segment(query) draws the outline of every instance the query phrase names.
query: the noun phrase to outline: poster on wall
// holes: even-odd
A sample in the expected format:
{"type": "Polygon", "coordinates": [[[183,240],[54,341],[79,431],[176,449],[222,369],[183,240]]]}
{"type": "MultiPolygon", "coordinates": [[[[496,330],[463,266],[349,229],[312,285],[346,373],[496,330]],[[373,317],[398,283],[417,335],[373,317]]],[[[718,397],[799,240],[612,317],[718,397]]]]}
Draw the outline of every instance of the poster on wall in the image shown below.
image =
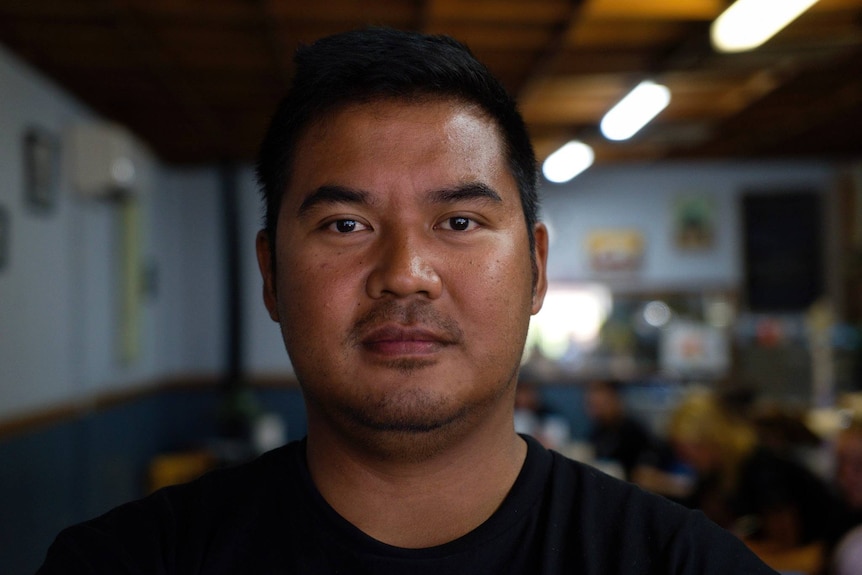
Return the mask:
{"type": "Polygon", "coordinates": [[[680,251],[703,251],[712,248],[715,241],[716,228],[715,221],[715,209],[713,199],[706,195],[692,194],[678,196],[673,202],[673,236],[674,246],[680,251]]]}
{"type": "Polygon", "coordinates": [[[671,323],[662,331],[659,349],[659,362],[662,370],[686,376],[705,376],[720,377],[726,374],[730,366],[730,348],[727,336],[722,330],[711,325],[695,321],[678,320],[671,323]]]}
{"type": "Polygon", "coordinates": [[[590,232],[587,238],[587,248],[590,266],[594,272],[630,272],[640,269],[643,258],[645,241],[642,233],[635,229],[605,229],[590,232]]]}

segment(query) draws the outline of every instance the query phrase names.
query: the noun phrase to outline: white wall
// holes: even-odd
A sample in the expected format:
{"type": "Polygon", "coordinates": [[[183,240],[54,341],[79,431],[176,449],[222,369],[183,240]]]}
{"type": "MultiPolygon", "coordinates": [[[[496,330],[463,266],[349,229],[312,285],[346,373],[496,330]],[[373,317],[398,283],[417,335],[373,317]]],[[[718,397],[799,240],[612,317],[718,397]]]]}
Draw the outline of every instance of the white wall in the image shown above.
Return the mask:
{"type": "Polygon", "coordinates": [[[834,188],[835,169],[826,163],[701,163],[594,167],[563,186],[545,182],[542,188],[543,204],[542,216],[552,228],[552,245],[549,257],[549,277],[557,281],[590,281],[599,277],[590,269],[586,246],[587,237],[593,230],[628,228],[639,230],[645,239],[644,257],[640,270],[628,276],[610,279],[625,288],[654,289],[676,288],[683,289],[705,285],[720,288],[734,287],[742,281],[742,243],[740,201],[743,192],[765,193],[806,190],[827,194],[834,188]],[[700,251],[683,251],[675,248],[672,233],[674,200],[683,195],[707,196],[713,201],[717,233],[712,248],[700,251]]]}
{"type": "Polygon", "coordinates": [[[73,124],[100,118],[4,49],[0,48],[0,205],[7,213],[10,227],[7,266],[0,271],[0,418],[85,398],[95,393],[146,383],[173,373],[206,372],[220,370],[219,339],[222,323],[222,279],[217,241],[219,230],[217,183],[212,170],[189,172],[165,169],[139,141],[134,144],[141,158],[137,168],[142,227],[141,260],[158,270],[158,289],[140,304],[138,359],[128,364],[121,360],[119,342],[121,271],[120,237],[122,229],[120,211],[116,202],[84,199],[73,190],[67,136],[73,124]],[[32,125],[53,133],[61,141],[57,202],[49,212],[35,211],[24,201],[23,134],[32,125]]]}
{"type": "Polygon", "coordinates": [[[210,168],[192,169],[163,169],[159,188],[153,192],[152,220],[148,226],[152,237],[151,257],[157,268],[158,284],[155,299],[161,306],[154,353],[159,358],[162,375],[205,374],[219,373],[224,364],[223,327],[225,323],[224,284],[225,262],[222,232],[222,214],[219,199],[220,185],[216,171],[210,168]]]}
{"type": "Polygon", "coordinates": [[[7,264],[0,276],[0,415],[36,405],[46,397],[70,397],[83,392],[85,363],[78,355],[87,337],[68,338],[73,329],[80,337],[86,333],[87,314],[79,313],[86,291],[79,283],[87,278],[85,267],[88,259],[80,250],[82,242],[97,217],[73,203],[68,182],[61,182],[56,209],[47,215],[28,211],[23,198],[22,142],[24,131],[32,123],[57,133],[74,121],[91,117],[87,110],[62,95],[56,88],[5,52],[0,53],[0,201],[9,221],[7,264]]]}

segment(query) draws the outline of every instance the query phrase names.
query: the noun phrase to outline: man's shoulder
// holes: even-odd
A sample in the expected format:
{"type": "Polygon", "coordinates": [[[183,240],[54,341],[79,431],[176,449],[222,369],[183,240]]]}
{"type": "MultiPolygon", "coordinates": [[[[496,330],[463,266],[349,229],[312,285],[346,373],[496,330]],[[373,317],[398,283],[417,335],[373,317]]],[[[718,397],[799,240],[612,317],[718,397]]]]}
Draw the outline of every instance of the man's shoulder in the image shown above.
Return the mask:
{"type": "Polygon", "coordinates": [[[635,484],[609,475],[597,467],[567,456],[557,451],[545,449],[533,441],[530,448],[534,453],[530,465],[543,470],[540,500],[543,506],[555,514],[560,525],[571,525],[576,531],[589,524],[591,529],[628,530],[636,533],[648,523],[653,534],[662,533],[669,537],[686,522],[692,520],[691,510],[667,498],[644,489],[635,484]]]}
{"type": "Polygon", "coordinates": [[[552,465],[549,490],[570,493],[574,504],[584,513],[594,512],[604,516],[617,510],[626,512],[634,508],[653,509],[682,518],[689,513],[689,509],[662,496],[646,490],[633,483],[612,476],[600,469],[587,463],[573,459],[555,451],[551,451],[552,465]]]}
{"type": "Polygon", "coordinates": [[[608,475],[598,469],[551,451],[553,463],[546,494],[546,505],[549,510],[550,524],[555,526],[549,535],[558,539],[561,546],[575,546],[582,561],[599,568],[600,572],[632,572],[717,573],[731,572],[764,574],[773,572],[756,559],[740,540],[712,522],[701,512],[689,509],[665,497],[645,490],[634,484],[608,475]],[[617,557],[608,550],[618,548],[624,554],[617,557]],[[643,565],[653,565],[644,571],[643,565]]]}
{"type": "Polygon", "coordinates": [[[292,442],[267,452],[247,461],[220,466],[191,481],[162,488],[144,499],[182,500],[206,498],[228,499],[235,504],[237,498],[249,497],[255,498],[270,494],[271,489],[277,486],[280,490],[286,486],[301,481],[296,462],[302,448],[302,442],[292,442]]]}
{"type": "Polygon", "coordinates": [[[145,566],[148,572],[159,573],[165,565],[180,561],[180,557],[193,560],[207,558],[208,549],[214,544],[228,553],[236,542],[253,541],[260,533],[283,519],[279,512],[290,506],[285,497],[300,497],[302,479],[294,462],[299,448],[297,444],[288,444],[248,462],[214,470],[190,482],[166,487],[137,500],[120,505],[99,516],[67,528],[60,533],[49,551],[42,573],[66,572],[62,566],[84,557],[88,564],[126,572],[120,567],[128,565],[145,566]]]}

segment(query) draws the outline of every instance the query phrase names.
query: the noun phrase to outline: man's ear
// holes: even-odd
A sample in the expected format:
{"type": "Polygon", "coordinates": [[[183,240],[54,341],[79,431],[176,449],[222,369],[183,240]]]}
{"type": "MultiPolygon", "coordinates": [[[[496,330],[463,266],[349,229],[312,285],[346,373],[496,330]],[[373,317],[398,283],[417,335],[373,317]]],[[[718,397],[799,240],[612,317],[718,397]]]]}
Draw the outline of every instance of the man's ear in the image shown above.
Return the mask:
{"type": "Polygon", "coordinates": [[[256,237],[256,251],[259,268],[263,281],[263,299],[266,307],[272,320],[276,322],[280,322],[278,311],[275,272],[275,263],[272,244],[266,230],[260,230],[256,237]]]}
{"type": "Polygon", "coordinates": [[[548,228],[542,223],[537,223],[534,228],[535,248],[535,276],[533,293],[531,311],[534,315],[539,312],[543,304],[548,285],[547,276],[547,263],[549,244],[548,228]]]}

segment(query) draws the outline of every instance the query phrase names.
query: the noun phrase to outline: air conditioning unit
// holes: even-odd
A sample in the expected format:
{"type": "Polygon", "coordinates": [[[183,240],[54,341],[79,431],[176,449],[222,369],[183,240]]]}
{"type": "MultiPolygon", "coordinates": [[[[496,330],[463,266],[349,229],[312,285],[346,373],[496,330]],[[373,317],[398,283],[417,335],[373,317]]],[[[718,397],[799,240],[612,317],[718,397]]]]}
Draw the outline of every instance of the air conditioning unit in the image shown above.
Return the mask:
{"type": "Polygon", "coordinates": [[[72,125],[69,145],[72,179],[76,191],[84,197],[98,199],[107,199],[126,196],[136,193],[138,186],[140,163],[140,152],[134,136],[123,126],[108,122],[89,122],[72,125]]]}

